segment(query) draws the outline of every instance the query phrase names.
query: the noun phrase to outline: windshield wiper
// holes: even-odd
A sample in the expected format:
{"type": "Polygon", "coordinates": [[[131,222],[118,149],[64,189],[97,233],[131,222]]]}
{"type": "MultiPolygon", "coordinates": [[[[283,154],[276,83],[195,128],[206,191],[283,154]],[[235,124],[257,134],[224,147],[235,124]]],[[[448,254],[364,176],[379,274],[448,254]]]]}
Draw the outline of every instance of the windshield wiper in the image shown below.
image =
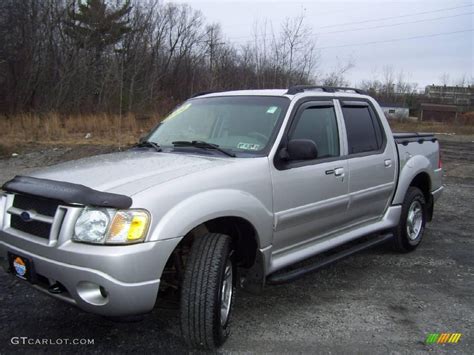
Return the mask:
{"type": "Polygon", "coordinates": [[[236,157],[237,156],[233,153],[219,147],[219,145],[210,143],[204,141],[200,141],[194,140],[192,141],[176,141],[172,142],[173,145],[177,147],[183,147],[190,146],[198,148],[207,149],[213,149],[218,151],[228,156],[232,157],[236,157]]]}
{"type": "Polygon", "coordinates": [[[156,143],[151,141],[145,140],[143,140],[134,145],[134,147],[150,147],[154,148],[157,152],[161,152],[162,150],[160,146],[156,143]]]}

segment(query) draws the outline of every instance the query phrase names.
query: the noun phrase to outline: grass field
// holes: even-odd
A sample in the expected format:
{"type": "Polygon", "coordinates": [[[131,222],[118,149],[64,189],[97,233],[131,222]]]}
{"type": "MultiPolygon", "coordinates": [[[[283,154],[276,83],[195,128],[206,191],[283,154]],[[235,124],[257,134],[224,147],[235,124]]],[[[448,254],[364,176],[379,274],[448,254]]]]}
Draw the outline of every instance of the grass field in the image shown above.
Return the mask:
{"type": "Polygon", "coordinates": [[[23,114],[8,117],[0,116],[0,138],[2,143],[6,145],[21,143],[41,143],[82,144],[86,143],[99,144],[130,144],[137,141],[139,137],[149,131],[160,120],[159,116],[137,116],[130,114],[122,116],[105,114],[87,115],[60,115],[55,113],[45,115],[23,114]]]}
{"type": "MultiPolygon", "coordinates": [[[[122,116],[105,114],[87,115],[62,115],[54,113],[44,115],[30,114],[22,114],[11,116],[0,116],[0,155],[8,155],[11,151],[28,144],[63,144],[67,145],[84,144],[123,146],[132,144],[159,122],[162,116],[158,115],[144,116],[138,116],[131,114],[122,116]]],[[[418,122],[414,121],[389,121],[393,131],[398,132],[405,132],[412,131],[442,133],[461,135],[474,135],[474,120],[470,119],[473,113],[467,113],[469,119],[462,119],[457,123],[418,122]]]]}
{"type": "Polygon", "coordinates": [[[402,122],[398,121],[389,121],[391,127],[394,132],[421,132],[442,133],[460,135],[474,135],[474,124],[470,123],[452,123],[430,122],[426,122],[406,121],[402,122]]]}

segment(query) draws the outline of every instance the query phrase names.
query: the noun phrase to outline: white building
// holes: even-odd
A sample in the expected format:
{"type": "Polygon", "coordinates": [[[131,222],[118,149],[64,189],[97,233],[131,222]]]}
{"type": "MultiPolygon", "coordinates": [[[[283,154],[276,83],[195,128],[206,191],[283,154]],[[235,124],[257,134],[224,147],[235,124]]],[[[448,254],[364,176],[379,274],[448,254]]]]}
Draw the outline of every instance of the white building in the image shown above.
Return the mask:
{"type": "Polygon", "coordinates": [[[386,117],[390,119],[397,119],[401,120],[408,119],[409,117],[409,108],[407,107],[400,106],[388,104],[382,104],[381,107],[386,117]]]}

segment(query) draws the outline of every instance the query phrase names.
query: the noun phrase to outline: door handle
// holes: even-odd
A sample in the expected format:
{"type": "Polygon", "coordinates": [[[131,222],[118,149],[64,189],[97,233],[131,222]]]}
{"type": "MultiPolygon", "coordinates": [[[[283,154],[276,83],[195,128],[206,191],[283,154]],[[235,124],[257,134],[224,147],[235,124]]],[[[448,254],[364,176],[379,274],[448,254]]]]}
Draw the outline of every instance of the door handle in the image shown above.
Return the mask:
{"type": "Polygon", "coordinates": [[[344,168],[341,167],[339,168],[334,169],[334,175],[337,176],[344,176],[344,168]]]}
{"type": "Polygon", "coordinates": [[[386,159],[384,162],[384,166],[387,168],[391,167],[392,165],[392,160],[390,159],[386,159]]]}
{"type": "Polygon", "coordinates": [[[326,170],[325,173],[327,175],[333,175],[334,173],[334,176],[344,176],[344,169],[342,168],[334,168],[336,169],[326,170]]]}

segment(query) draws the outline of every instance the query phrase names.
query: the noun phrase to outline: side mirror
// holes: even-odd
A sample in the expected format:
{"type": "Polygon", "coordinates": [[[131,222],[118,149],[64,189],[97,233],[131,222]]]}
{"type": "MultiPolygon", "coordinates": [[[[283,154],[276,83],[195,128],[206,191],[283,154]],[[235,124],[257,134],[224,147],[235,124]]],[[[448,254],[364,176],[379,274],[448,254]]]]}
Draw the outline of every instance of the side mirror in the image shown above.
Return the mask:
{"type": "Polygon", "coordinates": [[[280,158],[284,160],[290,161],[295,160],[310,160],[318,158],[318,153],[316,144],[314,141],[307,139],[292,139],[287,143],[287,148],[283,148],[280,152],[280,158]]]}

